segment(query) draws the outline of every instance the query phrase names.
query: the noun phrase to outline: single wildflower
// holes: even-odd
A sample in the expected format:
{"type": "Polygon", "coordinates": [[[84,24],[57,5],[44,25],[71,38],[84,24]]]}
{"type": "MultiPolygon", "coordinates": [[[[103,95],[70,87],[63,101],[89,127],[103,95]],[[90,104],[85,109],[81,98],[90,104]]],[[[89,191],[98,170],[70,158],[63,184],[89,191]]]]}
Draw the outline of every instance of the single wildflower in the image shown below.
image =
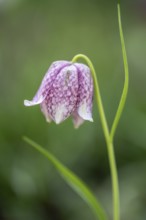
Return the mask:
{"type": "Polygon", "coordinates": [[[53,62],[43,79],[39,89],[38,90],[32,101],[24,100],[24,106],[31,106],[39,104],[43,113],[45,117],[48,122],[55,121],[56,125],[60,123],[66,119],[71,115],[73,118],[75,128],[77,128],[85,121],[83,120],[93,121],[92,116],[92,111],[93,89],[93,81],[89,67],[83,64],[79,63],[74,63],[67,61],[57,61],[53,62]]]}

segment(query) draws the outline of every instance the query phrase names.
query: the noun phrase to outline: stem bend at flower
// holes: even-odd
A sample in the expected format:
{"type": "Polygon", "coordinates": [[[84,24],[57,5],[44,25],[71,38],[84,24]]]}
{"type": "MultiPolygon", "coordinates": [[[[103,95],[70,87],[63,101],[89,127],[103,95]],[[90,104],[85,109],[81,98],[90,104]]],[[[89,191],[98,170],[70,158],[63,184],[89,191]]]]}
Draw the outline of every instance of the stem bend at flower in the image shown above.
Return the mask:
{"type": "Polygon", "coordinates": [[[80,59],[84,59],[87,63],[90,68],[94,81],[95,88],[96,98],[97,103],[99,111],[100,114],[103,127],[105,136],[106,137],[106,141],[109,137],[109,129],[107,123],[107,121],[105,115],[103,106],[101,97],[100,92],[99,86],[95,70],[93,65],[90,59],[86,56],[82,54],[79,54],[75,56],[74,57],[72,60],[72,62],[76,62],[76,60],[80,59]]]}

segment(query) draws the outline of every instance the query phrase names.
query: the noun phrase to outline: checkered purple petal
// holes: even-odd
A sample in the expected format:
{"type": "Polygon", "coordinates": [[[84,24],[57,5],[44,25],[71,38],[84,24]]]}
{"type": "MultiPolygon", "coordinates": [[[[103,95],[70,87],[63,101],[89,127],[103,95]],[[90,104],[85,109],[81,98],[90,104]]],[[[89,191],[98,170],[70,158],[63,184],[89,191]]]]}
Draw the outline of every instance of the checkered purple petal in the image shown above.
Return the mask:
{"type": "Polygon", "coordinates": [[[78,97],[76,106],[76,110],[78,114],[82,119],[86,120],[93,121],[92,116],[92,111],[93,93],[93,81],[89,67],[85,65],[80,63],[76,63],[75,66],[77,67],[78,71],[79,86],[78,93],[78,97]]]}
{"type": "Polygon", "coordinates": [[[58,124],[65,120],[72,114],[74,125],[77,129],[85,120],[93,121],[92,116],[92,110],[93,88],[93,80],[91,75],[90,70],[86,65],[79,63],[72,63],[68,61],[56,61],[51,65],[43,79],[41,84],[37,92],[32,101],[25,100],[23,105],[30,106],[40,104],[43,113],[45,117],[48,122],[54,121],[58,124]]]}
{"type": "Polygon", "coordinates": [[[36,94],[32,100],[33,101],[24,100],[24,105],[27,106],[31,106],[36,105],[42,103],[46,96],[49,92],[55,79],[57,75],[61,70],[62,69],[66,66],[70,65],[70,62],[68,61],[55,61],[57,62],[53,62],[52,64],[45,75],[39,88],[36,94]]]}

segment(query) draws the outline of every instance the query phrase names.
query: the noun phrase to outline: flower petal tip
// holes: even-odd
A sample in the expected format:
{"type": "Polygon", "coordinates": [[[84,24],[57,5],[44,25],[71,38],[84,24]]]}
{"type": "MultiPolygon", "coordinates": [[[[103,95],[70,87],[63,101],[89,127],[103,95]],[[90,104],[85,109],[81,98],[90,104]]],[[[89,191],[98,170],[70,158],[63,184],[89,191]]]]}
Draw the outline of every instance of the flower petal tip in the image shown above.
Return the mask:
{"type": "Polygon", "coordinates": [[[90,122],[93,122],[93,118],[90,116],[86,115],[85,117],[84,115],[84,120],[86,120],[90,122]]]}
{"type": "Polygon", "coordinates": [[[28,100],[24,100],[24,105],[27,106],[32,106],[33,104],[33,102],[28,100]]]}
{"type": "Polygon", "coordinates": [[[65,120],[64,114],[65,115],[67,111],[67,107],[66,109],[65,105],[61,104],[63,105],[58,105],[60,106],[56,107],[56,111],[54,120],[56,124],[60,124],[63,120],[65,120]]]}
{"type": "Polygon", "coordinates": [[[91,122],[93,122],[92,114],[91,111],[86,110],[88,109],[87,103],[85,103],[83,104],[79,107],[78,112],[79,115],[82,119],[87,120],[91,122]]]}
{"type": "Polygon", "coordinates": [[[91,116],[88,120],[88,121],[93,122],[94,122],[93,118],[91,116]]]}
{"type": "Polygon", "coordinates": [[[46,122],[51,123],[51,119],[48,117],[47,119],[46,117],[46,122]]]}
{"type": "Polygon", "coordinates": [[[40,97],[36,96],[35,96],[32,101],[26,100],[24,100],[24,105],[27,106],[31,106],[39,104],[41,104],[45,98],[44,96],[38,96],[40,97]]]}

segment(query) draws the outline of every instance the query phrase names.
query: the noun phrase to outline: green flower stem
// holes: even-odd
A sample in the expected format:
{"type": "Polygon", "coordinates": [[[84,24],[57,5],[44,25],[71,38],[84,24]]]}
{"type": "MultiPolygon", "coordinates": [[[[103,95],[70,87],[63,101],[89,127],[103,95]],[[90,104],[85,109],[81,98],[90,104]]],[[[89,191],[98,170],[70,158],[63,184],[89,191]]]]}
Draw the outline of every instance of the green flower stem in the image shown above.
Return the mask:
{"type": "Polygon", "coordinates": [[[118,15],[119,29],[121,44],[123,57],[125,77],[124,87],[123,90],[120,101],[116,114],[111,130],[110,134],[111,138],[111,140],[113,140],[116,129],[120,118],[124,107],[127,96],[128,91],[129,79],[129,75],[128,66],[126,50],[125,45],[123,33],[122,27],[121,20],[120,5],[118,3],[118,15]]]}
{"type": "Polygon", "coordinates": [[[87,63],[91,71],[93,77],[94,83],[95,92],[96,96],[96,100],[97,102],[98,108],[100,115],[103,128],[105,137],[107,142],[110,142],[108,141],[109,139],[109,130],[106,119],[103,106],[101,97],[100,92],[99,86],[95,70],[93,65],[90,59],[86,56],[82,54],[79,54],[73,57],[72,62],[76,62],[79,59],[84,59],[87,63]]]}
{"type": "Polygon", "coordinates": [[[119,29],[121,45],[124,65],[125,75],[125,79],[123,91],[121,97],[117,111],[110,132],[109,130],[107,122],[105,115],[99,88],[97,77],[92,63],[88,57],[82,54],[76,55],[72,60],[72,62],[76,62],[76,60],[81,59],[81,58],[85,60],[90,68],[91,72],[93,76],[95,88],[96,99],[100,116],[101,121],[104,134],[107,146],[109,161],[111,173],[112,182],[113,202],[113,214],[114,220],[119,220],[120,218],[120,211],[119,190],[118,175],[117,170],[115,156],[113,142],[114,135],[123,110],[127,96],[129,81],[129,75],[127,57],[122,27],[121,20],[120,6],[118,3],[118,17],[119,29]]]}
{"type": "Polygon", "coordinates": [[[104,110],[100,93],[100,91],[96,74],[92,63],[88,57],[82,54],[77,54],[72,60],[72,62],[76,62],[77,60],[82,58],[83,59],[86,61],[90,69],[93,76],[94,82],[94,86],[95,90],[96,98],[97,103],[101,121],[104,134],[107,146],[109,160],[111,173],[112,183],[113,201],[113,206],[114,220],[119,220],[119,194],[118,177],[116,164],[115,157],[113,143],[112,143],[108,126],[104,111],[104,110]]]}

